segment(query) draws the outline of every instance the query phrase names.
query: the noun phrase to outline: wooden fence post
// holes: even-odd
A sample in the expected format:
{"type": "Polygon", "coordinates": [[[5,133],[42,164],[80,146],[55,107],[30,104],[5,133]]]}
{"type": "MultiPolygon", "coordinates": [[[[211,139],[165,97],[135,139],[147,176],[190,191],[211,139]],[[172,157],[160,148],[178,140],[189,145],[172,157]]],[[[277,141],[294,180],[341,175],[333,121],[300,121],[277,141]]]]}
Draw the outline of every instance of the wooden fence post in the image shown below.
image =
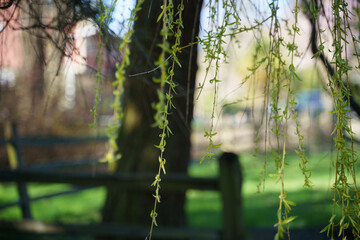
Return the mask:
{"type": "MultiPolygon", "coordinates": [[[[11,124],[10,122],[6,122],[4,127],[5,133],[6,144],[10,166],[12,170],[19,169],[23,169],[23,164],[21,156],[19,136],[18,137],[15,124],[11,124]]],[[[30,208],[29,199],[26,182],[19,182],[17,185],[20,200],[20,204],[23,218],[26,219],[32,219],[32,216],[30,208]]]]}
{"type": "Polygon", "coordinates": [[[219,183],[223,206],[223,240],[240,240],[244,239],[243,229],[242,222],[242,200],[241,196],[242,178],[242,174],[240,165],[238,160],[238,156],[232,153],[223,153],[219,160],[219,183]]]}

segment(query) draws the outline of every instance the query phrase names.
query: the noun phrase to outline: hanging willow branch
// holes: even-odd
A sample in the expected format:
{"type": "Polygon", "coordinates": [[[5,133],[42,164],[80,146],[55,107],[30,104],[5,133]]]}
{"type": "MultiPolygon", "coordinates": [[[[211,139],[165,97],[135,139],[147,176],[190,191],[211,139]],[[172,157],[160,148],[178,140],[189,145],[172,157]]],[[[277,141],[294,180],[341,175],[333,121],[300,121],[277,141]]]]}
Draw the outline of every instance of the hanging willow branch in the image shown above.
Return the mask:
{"type": "MultiPolygon", "coordinates": [[[[311,50],[313,54],[314,55],[318,56],[324,66],[332,79],[334,77],[335,71],[333,67],[323,52],[319,49],[318,44],[318,35],[319,29],[317,29],[316,23],[316,19],[315,19],[313,14],[312,14],[310,6],[310,2],[306,1],[304,1],[306,5],[307,9],[307,17],[311,24],[310,42],[311,46],[311,50]]],[[[352,95],[350,91],[349,97],[350,105],[352,110],[356,112],[359,118],[360,116],[360,105],[354,98],[353,93],[352,95]]],[[[314,7],[319,8],[318,0],[317,0],[315,1],[314,2],[314,7]]],[[[344,102],[345,101],[349,100],[346,98],[344,98],[344,102]]],[[[351,91],[350,87],[348,90],[351,91]]]]}

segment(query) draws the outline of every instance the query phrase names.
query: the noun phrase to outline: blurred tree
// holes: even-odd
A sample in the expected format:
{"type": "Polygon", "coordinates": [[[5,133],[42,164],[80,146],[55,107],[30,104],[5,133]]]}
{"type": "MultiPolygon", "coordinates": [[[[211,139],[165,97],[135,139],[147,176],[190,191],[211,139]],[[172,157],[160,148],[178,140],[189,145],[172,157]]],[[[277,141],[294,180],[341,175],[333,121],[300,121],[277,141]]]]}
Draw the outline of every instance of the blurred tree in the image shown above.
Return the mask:
{"type": "MultiPolygon", "coordinates": [[[[75,45],[74,34],[75,27],[79,22],[85,20],[97,25],[98,15],[103,9],[97,8],[96,3],[92,1],[73,1],[67,0],[63,1],[55,0],[48,1],[40,0],[33,0],[25,1],[19,0],[17,1],[2,1],[3,8],[0,9],[0,18],[1,26],[0,33],[2,48],[0,62],[0,71],[13,68],[6,62],[19,62],[16,66],[19,70],[15,72],[14,88],[18,88],[19,96],[17,96],[11,91],[4,90],[2,95],[12,95],[3,97],[17,99],[2,105],[4,110],[10,104],[17,105],[10,108],[11,114],[3,114],[2,118],[9,118],[13,121],[17,121],[21,126],[20,119],[22,119],[33,127],[30,123],[35,119],[40,122],[44,120],[44,114],[46,106],[50,93],[43,94],[51,88],[54,79],[61,74],[60,68],[64,66],[64,56],[72,60],[78,52],[75,45]],[[19,47],[17,54],[9,53],[6,48],[13,48],[10,52],[19,47]]],[[[53,85],[58,87],[61,83],[53,85]]],[[[0,83],[0,87],[4,85],[0,83]]]]}
{"type": "MultiPolygon", "coordinates": [[[[79,41],[75,37],[75,30],[79,30],[82,24],[92,25],[95,34],[98,26],[98,15],[105,9],[98,8],[96,1],[50,0],[18,0],[10,2],[0,0],[0,126],[7,121],[16,123],[20,134],[24,136],[43,136],[47,135],[58,136],[82,134],[89,134],[90,130],[84,122],[90,119],[89,112],[90,104],[84,107],[86,99],[83,87],[88,90],[87,94],[92,101],[95,81],[93,77],[96,71],[88,71],[89,76],[83,81],[79,78],[73,84],[77,86],[76,99],[74,95],[74,102],[79,99],[84,101],[77,101],[73,109],[65,109],[64,104],[65,100],[66,68],[74,60],[74,66],[79,58],[79,41]]],[[[54,147],[40,151],[36,148],[24,148],[25,162],[30,163],[38,163],[56,158],[60,159],[75,153],[79,155],[91,155],[90,151],[74,147],[70,149],[59,151],[54,147]]],[[[104,38],[112,33],[106,28],[104,38]]],[[[0,136],[3,136],[3,127],[0,127],[0,136]]],[[[109,44],[105,47],[118,48],[109,44]]],[[[3,160],[2,167],[7,163],[3,160]]]]}
{"type": "MultiPolygon", "coordinates": [[[[121,172],[155,172],[158,168],[158,161],[159,149],[153,147],[160,141],[159,136],[162,132],[157,128],[153,128],[155,111],[151,104],[159,101],[157,91],[159,84],[154,83],[152,79],[159,76],[159,70],[154,72],[126,78],[124,87],[123,106],[125,114],[118,138],[119,151],[122,156],[118,163],[116,171],[121,172]]],[[[176,66],[174,80],[178,85],[176,89],[177,93],[173,100],[175,107],[169,118],[170,129],[177,134],[167,140],[165,156],[167,172],[177,172],[186,173],[190,156],[190,138],[191,128],[190,124],[193,113],[193,98],[197,65],[197,46],[184,49],[177,55],[182,68],[176,66]]],[[[146,72],[155,68],[154,64],[161,54],[161,50],[158,46],[163,41],[160,32],[162,25],[162,21],[157,21],[161,10],[162,1],[145,1],[135,21],[134,30],[130,47],[130,60],[131,64],[127,69],[127,75],[131,75],[146,72]]],[[[151,220],[149,216],[154,203],[154,199],[151,193],[141,193],[125,188],[116,187],[108,188],[108,194],[103,213],[103,222],[119,222],[129,224],[148,224],[151,220]]],[[[185,192],[177,194],[161,194],[162,203],[159,212],[158,223],[164,225],[183,225],[185,221],[184,206],[185,192]]],[[[181,39],[181,45],[186,45],[195,41],[199,31],[200,13],[202,5],[202,0],[184,1],[183,24],[184,28],[181,39]]],[[[174,9],[178,9],[180,1],[173,1],[174,9]]],[[[170,47],[174,41],[174,36],[170,36],[170,47]]]]}

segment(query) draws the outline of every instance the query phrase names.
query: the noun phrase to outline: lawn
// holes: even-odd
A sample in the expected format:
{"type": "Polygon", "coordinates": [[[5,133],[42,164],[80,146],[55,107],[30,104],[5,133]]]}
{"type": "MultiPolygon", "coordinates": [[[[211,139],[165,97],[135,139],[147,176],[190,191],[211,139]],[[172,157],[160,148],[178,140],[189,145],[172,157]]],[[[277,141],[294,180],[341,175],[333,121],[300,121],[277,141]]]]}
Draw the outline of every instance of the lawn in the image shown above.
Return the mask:
{"type": "MultiPolygon", "coordinates": [[[[320,153],[312,156],[309,160],[312,171],[311,180],[315,186],[311,189],[303,188],[304,179],[298,167],[299,161],[298,157],[290,154],[287,159],[288,164],[285,170],[285,186],[287,193],[287,199],[295,202],[297,206],[293,208],[291,215],[298,217],[291,226],[296,227],[322,227],[326,225],[331,214],[332,202],[332,193],[329,189],[331,185],[331,173],[330,154],[320,153]]],[[[278,199],[280,184],[276,184],[274,179],[266,176],[265,190],[257,193],[257,185],[259,181],[259,174],[263,164],[264,156],[253,157],[249,154],[244,154],[241,160],[244,176],[243,193],[244,221],[246,226],[257,227],[272,227],[276,221],[276,213],[278,206],[278,199]]],[[[84,223],[97,222],[101,220],[100,212],[106,193],[105,188],[97,187],[80,192],[37,201],[31,204],[32,211],[35,219],[38,220],[79,224],[84,223]]],[[[221,203],[219,194],[211,191],[201,191],[189,190],[187,194],[186,210],[189,226],[221,228],[221,203]]],[[[70,186],[63,184],[53,184],[49,185],[39,184],[29,184],[29,193],[32,198],[47,194],[71,190],[70,186]]],[[[194,162],[190,165],[189,172],[190,176],[205,177],[217,176],[217,165],[216,161],[201,163],[194,162]]],[[[17,192],[14,184],[0,185],[0,205],[17,201],[17,192]]],[[[11,207],[0,211],[0,219],[12,220],[21,218],[19,207],[11,207]]],[[[269,157],[267,173],[273,173],[272,161],[269,157]]]]}
{"type": "MultiPolygon", "coordinates": [[[[314,186],[310,189],[303,186],[304,182],[304,178],[299,169],[299,159],[297,155],[288,155],[287,160],[287,165],[285,169],[285,187],[287,194],[287,199],[294,202],[298,205],[293,208],[291,215],[299,217],[292,223],[292,227],[322,227],[326,225],[331,214],[332,208],[332,191],[329,190],[332,183],[332,179],[331,154],[323,153],[312,155],[309,159],[309,165],[312,171],[311,180],[314,186]]],[[[250,153],[242,156],[241,162],[244,176],[243,191],[244,222],[246,226],[257,227],[272,227],[276,222],[276,214],[279,203],[280,183],[275,183],[276,179],[268,176],[271,173],[275,173],[272,158],[267,159],[267,175],[265,182],[265,190],[258,191],[257,186],[259,182],[260,172],[263,166],[265,156],[253,157],[250,153]]],[[[188,201],[186,207],[188,213],[190,225],[199,226],[209,225],[216,228],[221,227],[221,208],[220,195],[214,192],[201,192],[192,190],[187,193],[188,201]]],[[[217,163],[214,162],[200,164],[194,162],[189,169],[189,174],[193,176],[216,176],[217,172],[217,163]]]]}

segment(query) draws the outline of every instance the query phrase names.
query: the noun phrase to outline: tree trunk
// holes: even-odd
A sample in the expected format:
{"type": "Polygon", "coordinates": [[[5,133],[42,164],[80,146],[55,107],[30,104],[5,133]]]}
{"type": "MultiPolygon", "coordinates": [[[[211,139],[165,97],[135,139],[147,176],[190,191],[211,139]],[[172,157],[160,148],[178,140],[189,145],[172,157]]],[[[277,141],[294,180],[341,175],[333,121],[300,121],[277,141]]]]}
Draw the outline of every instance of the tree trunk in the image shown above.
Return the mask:
{"type": "MultiPolygon", "coordinates": [[[[151,104],[158,101],[157,93],[158,85],[153,82],[152,78],[159,75],[159,70],[152,73],[128,78],[124,85],[123,107],[125,114],[118,138],[118,143],[122,157],[118,163],[117,172],[155,172],[158,168],[158,163],[159,150],[153,146],[158,145],[160,140],[159,136],[160,130],[151,126],[154,122],[154,111],[151,104]]],[[[185,49],[178,55],[182,68],[176,67],[174,80],[178,84],[177,93],[174,97],[173,102],[176,108],[169,117],[170,130],[175,134],[168,139],[165,152],[166,166],[167,173],[176,172],[186,173],[190,154],[190,137],[191,129],[190,124],[193,113],[193,97],[197,67],[197,45],[185,49]]],[[[130,58],[131,66],[126,70],[129,75],[148,71],[155,68],[154,63],[160,56],[161,50],[157,45],[163,41],[160,32],[163,23],[156,21],[160,13],[162,1],[145,1],[134,25],[134,33],[130,48],[131,54],[130,58]]],[[[153,208],[154,200],[151,193],[135,192],[129,189],[115,187],[109,189],[103,212],[103,222],[117,222],[125,224],[145,224],[150,226],[151,221],[150,212],[153,208]]],[[[184,209],[185,193],[171,194],[166,194],[160,190],[161,202],[159,206],[157,222],[162,226],[170,225],[177,226],[185,224],[185,216],[184,209]]],[[[184,27],[182,34],[181,47],[195,41],[199,30],[200,12],[202,5],[202,0],[184,1],[183,23],[184,27]]],[[[180,1],[174,1],[175,10],[180,1]]]]}

